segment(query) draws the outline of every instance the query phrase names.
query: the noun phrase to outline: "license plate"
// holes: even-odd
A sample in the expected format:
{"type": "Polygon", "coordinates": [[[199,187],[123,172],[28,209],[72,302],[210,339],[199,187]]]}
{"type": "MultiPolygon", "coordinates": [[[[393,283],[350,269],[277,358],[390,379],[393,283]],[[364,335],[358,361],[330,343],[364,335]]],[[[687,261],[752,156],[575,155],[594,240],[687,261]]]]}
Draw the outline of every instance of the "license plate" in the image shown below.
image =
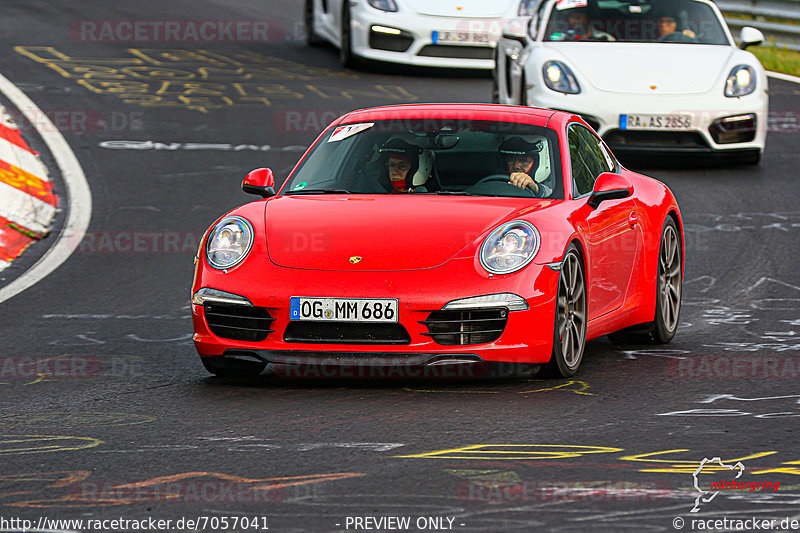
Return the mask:
{"type": "Polygon", "coordinates": [[[319,321],[373,322],[398,322],[398,299],[334,298],[290,297],[290,320],[319,321]]]}
{"type": "Polygon", "coordinates": [[[437,30],[432,32],[432,40],[433,44],[456,44],[479,45],[490,45],[490,39],[489,32],[476,32],[452,30],[437,30]]]}
{"type": "Polygon", "coordinates": [[[687,114],[622,114],[620,117],[620,129],[635,130],[665,130],[672,131],[691,130],[693,123],[692,116],[687,114]]]}

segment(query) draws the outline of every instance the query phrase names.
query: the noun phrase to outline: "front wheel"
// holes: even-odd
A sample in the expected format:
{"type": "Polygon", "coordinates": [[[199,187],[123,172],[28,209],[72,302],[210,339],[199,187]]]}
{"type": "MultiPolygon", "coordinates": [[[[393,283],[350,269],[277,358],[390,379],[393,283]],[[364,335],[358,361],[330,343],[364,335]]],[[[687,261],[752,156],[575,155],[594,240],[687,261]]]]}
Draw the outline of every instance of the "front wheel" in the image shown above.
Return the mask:
{"type": "Polygon", "coordinates": [[[551,358],[546,368],[546,373],[552,377],[569,377],[575,374],[581,362],[585,349],[587,325],[587,301],[586,280],[582,260],[575,245],[571,243],[562,262],[558,284],[554,330],[553,348],[551,358]]]}
{"type": "Polygon", "coordinates": [[[358,61],[352,50],[352,35],[350,11],[348,6],[346,5],[342,11],[341,24],[339,53],[341,65],[346,68],[352,68],[357,66],[358,61]]]}

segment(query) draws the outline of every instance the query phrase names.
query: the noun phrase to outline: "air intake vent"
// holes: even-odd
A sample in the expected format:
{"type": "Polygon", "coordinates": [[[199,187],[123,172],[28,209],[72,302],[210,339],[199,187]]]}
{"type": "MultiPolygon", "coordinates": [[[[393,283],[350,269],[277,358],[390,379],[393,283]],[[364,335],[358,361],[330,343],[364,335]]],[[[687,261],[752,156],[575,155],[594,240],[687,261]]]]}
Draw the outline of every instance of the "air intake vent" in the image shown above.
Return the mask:
{"type": "Polygon", "coordinates": [[[430,333],[423,333],[423,335],[431,336],[435,343],[446,345],[463,345],[487,343],[497,340],[504,330],[507,320],[508,311],[503,309],[485,310],[433,311],[426,320],[420,322],[428,327],[430,333]]]}
{"type": "Polygon", "coordinates": [[[265,308],[233,305],[215,304],[205,303],[204,310],[206,321],[212,333],[223,338],[244,341],[257,342],[265,340],[268,333],[275,331],[269,328],[274,320],[265,308]]]}
{"type": "Polygon", "coordinates": [[[359,344],[410,344],[410,336],[402,325],[395,323],[367,323],[333,322],[291,321],[285,330],[284,337],[284,342],[359,344]]]}

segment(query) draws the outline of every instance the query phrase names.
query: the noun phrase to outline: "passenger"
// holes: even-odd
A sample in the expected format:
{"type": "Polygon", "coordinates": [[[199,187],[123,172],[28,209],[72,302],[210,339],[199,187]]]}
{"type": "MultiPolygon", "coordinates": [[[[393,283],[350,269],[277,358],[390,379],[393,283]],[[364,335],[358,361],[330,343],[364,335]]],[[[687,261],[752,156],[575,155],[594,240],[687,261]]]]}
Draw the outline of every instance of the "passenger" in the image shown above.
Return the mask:
{"type": "Polygon", "coordinates": [[[531,143],[520,137],[511,137],[504,140],[500,145],[498,151],[504,158],[509,176],[509,183],[523,189],[527,189],[533,192],[535,197],[547,197],[552,194],[552,190],[543,184],[536,182],[534,177],[540,162],[540,153],[543,147],[542,140],[531,143]]]}

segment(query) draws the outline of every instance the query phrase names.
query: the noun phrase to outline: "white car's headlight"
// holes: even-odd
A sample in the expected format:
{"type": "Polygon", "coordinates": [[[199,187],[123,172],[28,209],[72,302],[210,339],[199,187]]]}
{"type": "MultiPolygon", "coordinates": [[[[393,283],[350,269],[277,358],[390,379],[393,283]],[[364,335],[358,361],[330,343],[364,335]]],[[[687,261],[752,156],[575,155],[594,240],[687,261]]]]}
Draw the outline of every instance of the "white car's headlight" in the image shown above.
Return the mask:
{"type": "Polygon", "coordinates": [[[389,12],[396,12],[398,9],[396,4],[394,0],[368,0],[368,4],[372,7],[379,10],[389,12]]]}
{"type": "Polygon", "coordinates": [[[539,233],[533,225],[524,221],[512,221],[497,228],[486,238],[481,247],[480,254],[481,265],[489,272],[497,274],[506,274],[517,271],[527,265],[535,256],[539,249],[540,243],[539,233]]]}
{"type": "Polygon", "coordinates": [[[738,65],[732,69],[726,81],[724,93],[726,97],[738,97],[750,94],[756,89],[756,75],[754,69],[748,65],[738,65]]]}
{"type": "Polygon", "coordinates": [[[218,269],[227,269],[236,265],[244,259],[252,247],[254,231],[250,222],[243,218],[236,216],[229,216],[221,220],[211,231],[206,242],[206,259],[211,266],[218,269]]]}
{"type": "Polygon", "coordinates": [[[543,66],[543,75],[545,83],[549,89],[559,92],[569,94],[579,94],[581,90],[576,78],[570,69],[563,63],[559,61],[547,61],[543,66]]]}

